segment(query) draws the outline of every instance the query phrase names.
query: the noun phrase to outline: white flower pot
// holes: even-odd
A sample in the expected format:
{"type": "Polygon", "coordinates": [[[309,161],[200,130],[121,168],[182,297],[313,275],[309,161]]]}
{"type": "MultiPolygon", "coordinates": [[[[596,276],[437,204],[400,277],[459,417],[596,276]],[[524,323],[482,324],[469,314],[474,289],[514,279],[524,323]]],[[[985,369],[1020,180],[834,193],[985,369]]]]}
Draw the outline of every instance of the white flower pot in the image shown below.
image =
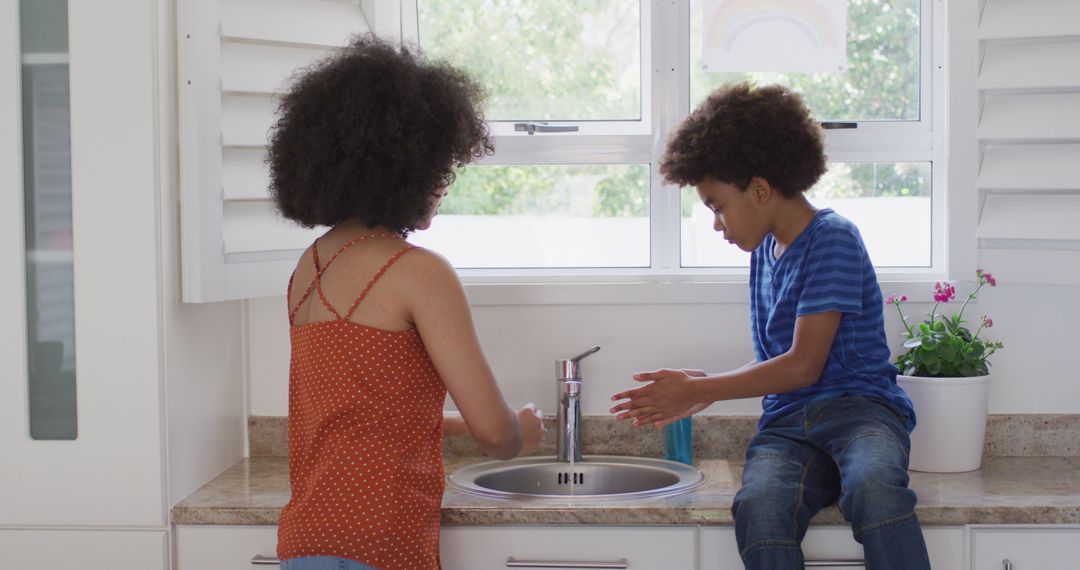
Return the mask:
{"type": "Polygon", "coordinates": [[[916,426],[911,435],[911,451],[909,469],[915,471],[952,473],[977,470],[981,465],[985,437],[989,394],[990,376],[955,378],[930,378],[899,375],[897,381],[911,399],[916,415],[916,426]]]}

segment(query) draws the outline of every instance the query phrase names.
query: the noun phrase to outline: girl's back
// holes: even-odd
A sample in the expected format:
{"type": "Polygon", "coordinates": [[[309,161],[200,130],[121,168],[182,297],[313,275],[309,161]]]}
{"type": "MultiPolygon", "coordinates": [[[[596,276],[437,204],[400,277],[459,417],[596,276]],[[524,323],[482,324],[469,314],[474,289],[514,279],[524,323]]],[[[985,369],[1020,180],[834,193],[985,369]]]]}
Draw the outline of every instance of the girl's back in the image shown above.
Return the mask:
{"type": "Polygon", "coordinates": [[[408,284],[427,252],[418,251],[394,235],[330,231],[305,253],[295,271],[289,294],[292,354],[290,367],[288,439],[292,497],[280,516],[278,558],[331,555],[359,560],[384,568],[437,568],[439,509],[443,491],[442,446],[442,411],[446,390],[410,317],[408,284]]]}

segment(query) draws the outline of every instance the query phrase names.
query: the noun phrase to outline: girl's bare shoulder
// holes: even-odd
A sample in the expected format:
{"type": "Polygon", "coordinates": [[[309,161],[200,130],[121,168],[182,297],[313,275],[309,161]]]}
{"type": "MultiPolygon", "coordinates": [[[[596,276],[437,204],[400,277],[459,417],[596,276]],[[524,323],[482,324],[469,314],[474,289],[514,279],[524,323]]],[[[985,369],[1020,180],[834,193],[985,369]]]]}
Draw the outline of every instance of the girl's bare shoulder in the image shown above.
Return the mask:
{"type": "Polygon", "coordinates": [[[416,247],[397,262],[401,267],[401,273],[411,277],[411,281],[421,286],[444,285],[448,283],[461,284],[451,263],[445,257],[438,253],[422,247],[416,247]]]}

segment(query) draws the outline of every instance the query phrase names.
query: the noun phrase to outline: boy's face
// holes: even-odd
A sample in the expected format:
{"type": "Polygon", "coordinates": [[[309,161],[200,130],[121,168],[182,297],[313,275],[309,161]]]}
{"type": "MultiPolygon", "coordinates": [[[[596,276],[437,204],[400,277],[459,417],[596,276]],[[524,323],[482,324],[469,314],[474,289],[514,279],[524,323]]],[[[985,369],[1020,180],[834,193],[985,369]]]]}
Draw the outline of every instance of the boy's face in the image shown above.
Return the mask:
{"type": "Polygon", "coordinates": [[[725,240],[747,252],[752,252],[764,239],[768,232],[768,228],[763,216],[763,203],[759,198],[760,194],[754,186],[761,182],[755,178],[744,192],[735,185],[717,181],[707,177],[696,186],[700,199],[714,214],[713,226],[715,231],[722,232],[725,240]]]}

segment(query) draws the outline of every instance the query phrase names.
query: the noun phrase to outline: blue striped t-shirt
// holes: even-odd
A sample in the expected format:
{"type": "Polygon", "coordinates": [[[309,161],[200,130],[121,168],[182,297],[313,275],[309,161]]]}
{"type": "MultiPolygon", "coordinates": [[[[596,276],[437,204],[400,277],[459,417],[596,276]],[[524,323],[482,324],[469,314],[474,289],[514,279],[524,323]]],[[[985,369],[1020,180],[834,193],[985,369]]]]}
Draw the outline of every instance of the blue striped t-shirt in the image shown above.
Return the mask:
{"type": "Polygon", "coordinates": [[[879,399],[906,417],[906,426],[909,431],[915,427],[915,416],[910,399],[896,383],[897,368],[892,364],[884,330],[883,299],[874,269],[857,227],[847,219],[827,208],[817,211],[811,222],[778,259],[773,256],[775,240],[770,233],[752,254],[750,271],[752,339],[759,363],[784,354],[792,347],[796,317],[831,311],[842,312],[842,319],[820,378],[811,386],[780,394],[769,394],[763,400],[764,412],[758,424],[759,431],[776,419],[797,410],[810,401],[853,395],[879,399]]]}

